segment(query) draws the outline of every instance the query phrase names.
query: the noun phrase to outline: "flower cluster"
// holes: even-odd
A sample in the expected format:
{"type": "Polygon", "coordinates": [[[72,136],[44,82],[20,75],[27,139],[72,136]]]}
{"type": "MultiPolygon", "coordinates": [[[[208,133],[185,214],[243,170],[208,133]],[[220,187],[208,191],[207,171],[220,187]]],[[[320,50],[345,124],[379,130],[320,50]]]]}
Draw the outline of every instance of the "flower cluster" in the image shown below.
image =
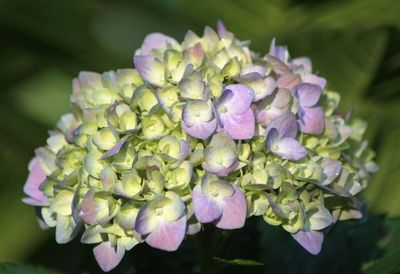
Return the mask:
{"type": "Polygon", "coordinates": [[[286,47],[275,45],[275,39],[264,57],[250,51],[248,42],[240,41],[219,22],[217,32],[207,26],[201,38],[189,30],[182,43],[160,33],[148,34],[133,60],[136,69],[124,69],[102,73],[83,72],[73,81],[72,112],[63,116],[47,140],[47,145],[37,149],[29,167],[30,174],[23,190],[29,196],[22,201],[38,208],[40,222],[44,226],[55,227],[57,243],[66,243],[79,234],[83,243],[96,245],[93,250],[100,267],[107,272],[119,263],[126,251],[143,241],[155,248],[170,251],[176,250],[187,235],[197,234],[202,228],[202,224],[211,223],[222,229],[237,229],[244,226],[246,218],[260,215],[269,225],[280,226],[313,255],[319,253],[324,237],[324,230],[339,220],[361,217],[361,203],[355,195],[365,188],[372,172],[378,169],[372,159],[374,155],[362,137],[366,127],[365,123],[338,112],[340,95],[326,88],[327,80],[313,73],[309,58],[291,58],[286,47]]]}

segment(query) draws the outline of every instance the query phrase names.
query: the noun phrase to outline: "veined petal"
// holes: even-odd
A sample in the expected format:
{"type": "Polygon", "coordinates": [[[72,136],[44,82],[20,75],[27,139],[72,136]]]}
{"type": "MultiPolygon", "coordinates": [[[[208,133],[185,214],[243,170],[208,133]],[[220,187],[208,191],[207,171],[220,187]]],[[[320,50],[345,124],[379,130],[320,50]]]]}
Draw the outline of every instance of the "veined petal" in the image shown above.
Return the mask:
{"type": "Polygon", "coordinates": [[[101,269],[105,272],[107,272],[113,269],[119,264],[123,257],[125,252],[124,248],[118,245],[114,247],[113,247],[109,241],[105,242],[103,242],[96,246],[93,250],[94,255],[101,269]]]}
{"type": "Polygon", "coordinates": [[[311,107],[316,105],[321,95],[322,91],[322,89],[318,85],[306,83],[305,83],[297,85],[294,89],[294,94],[297,98],[299,100],[299,104],[303,107],[311,107]]]}
{"type": "Polygon", "coordinates": [[[155,49],[164,49],[166,48],[168,44],[175,45],[179,43],[174,39],[161,33],[151,33],[146,36],[142,45],[140,49],[140,55],[147,55],[151,54],[152,50],[155,49]]]}
{"type": "Polygon", "coordinates": [[[276,154],[285,159],[292,160],[299,160],[303,158],[307,153],[307,151],[296,139],[288,137],[282,139],[276,144],[271,149],[271,151],[276,154]]]}
{"type": "Polygon", "coordinates": [[[155,248],[167,251],[174,251],[178,249],[185,236],[187,219],[186,221],[186,215],[184,215],[176,221],[165,221],[159,222],[155,228],[145,239],[146,243],[155,248]]]}
{"type": "Polygon", "coordinates": [[[321,251],[322,245],[324,239],[324,235],[323,233],[319,231],[307,230],[301,230],[296,233],[290,235],[304,248],[310,253],[314,255],[316,255],[321,251]]]}
{"type": "Polygon", "coordinates": [[[134,57],[134,63],[135,67],[143,79],[147,82],[155,86],[163,86],[165,83],[165,68],[163,64],[158,60],[154,57],[149,55],[138,55],[134,57]]]}
{"type": "Polygon", "coordinates": [[[255,116],[253,111],[250,107],[247,111],[241,114],[233,115],[220,115],[221,123],[222,128],[228,132],[232,139],[239,140],[252,139],[255,133],[255,116]]]}
{"type": "Polygon", "coordinates": [[[194,213],[197,219],[201,223],[209,223],[219,218],[222,214],[222,209],[218,202],[214,200],[203,192],[201,188],[201,184],[198,184],[193,188],[192,199],[194,213]]]}
{"type": "Polygon", "coordinates": [[[298,119],[300,130],[301,132],[309,134],[320,134],[322,133],[324,129],[325,119],[323,111],[321,107],[315,107],[309,108],[304,107],[299,109],[299,121],[298,119]]]}
{"type": "Polygon", "coordinates": [[[247,206],[246,199],[244,193],[240,190],[238,186],[232,184],[235,191],[233,195],[228,197],[224,198],[222,202],[222,214],[221,218],[215,221],[216,227],[223,229],[237,229],[243,227],[245,223],[246,216],[247,210],[247,206]]]}

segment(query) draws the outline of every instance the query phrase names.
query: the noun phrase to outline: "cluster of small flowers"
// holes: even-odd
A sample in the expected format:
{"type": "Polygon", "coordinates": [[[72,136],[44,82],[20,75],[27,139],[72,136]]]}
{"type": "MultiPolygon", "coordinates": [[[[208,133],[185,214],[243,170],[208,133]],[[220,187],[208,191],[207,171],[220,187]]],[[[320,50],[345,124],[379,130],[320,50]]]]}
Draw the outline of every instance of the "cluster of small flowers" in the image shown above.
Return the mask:
{"type": "Polygon", "coordinates": [[[176,250],[186,236],[198,233],[204,223],[212,223],[220,229],[240,229],[250,216],[261,216],[269,224],[281,227],[313,255],[320,251],[324,236],[323,231],[339,220],[361,217],[361,202],[354,196],[365,188],[372,172],[377,170],[373,156],[362,136],[366,128],[365,123],[337,112],[340,99],[339,94],[326,89],[326,80],[312,73],[311,61],[307,58],[290,58],[286,47],[276,45],[273,39],[268,55],[260,56],[250,51],[247,42],[239,41],[219,21],[217,32],[207,26],[201,38],[189,30],[182,43],[160,33],[149,34],[134,57],[135,69],[124,69],[103,73],[81,72],[73,82],[72,113],[64,115],[48,139],[45,147],[38,148],[29,166],[30,174],[23,190],[29,197],[22,201],[38,208],[40,224],[44,227],[56,227],[56,242],[67,243],[82,231],[81,243],[95,244],[94,254],[103,271],[109,271],[119,263],[125,252],[143,241],[155,248],[170,251],[176,250]]]}

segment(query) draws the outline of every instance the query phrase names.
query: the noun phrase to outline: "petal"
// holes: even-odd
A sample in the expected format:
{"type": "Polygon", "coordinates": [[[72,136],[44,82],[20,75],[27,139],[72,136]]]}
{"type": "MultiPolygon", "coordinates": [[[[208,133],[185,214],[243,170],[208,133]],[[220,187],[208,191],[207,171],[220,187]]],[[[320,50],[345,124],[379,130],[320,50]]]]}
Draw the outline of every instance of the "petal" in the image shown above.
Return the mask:
{"type": "Polygon", "coordinates": [[[213,105],[212,105],[211,101],[195,100],[194,100],[185,104],[182,111],[182,119],[188,127],[189,126],[193,126],[195,123],[200,122],[207,122],[211,121],[214,117],[213,105]]]}
{"type": "Polygon", "coordinates": [[[314,255],[316,255],[321,251],[322,245],[324,238],[323,232],[310,230],[309,231],[303,230],[301,230],[294,234],[291,234],[294,239],[304,248],[310,253],[314,255]]]}
{"type": "Polygon", "coordinates": [[[192,199],[194,213],[197,219],[201,223],[209,223],[219,218],[222,214],[222,207],[218,203],[218,202],[209,197],[204,193],[203,193],[201,188],[201,184],[198,184],[193,188],[192,199]]]}
{"type": "Polygon", "coordinates": [[[321,180],[322,185],[329,185],[332,181],[336,179],[339,174],[341,170],[341,164],[339,161],[332,159],[328,158],[324,158],[321,164],[321,166],[323,171],[323,175],[322,182],[321,180]]]}
{"type": "Polygon", "coordinates": [[[246,112],[250,107],[254,97],[254,93],[253,89],[247,86],[240,84],[232,84],[234,85],[229,85],[225,87],[223,93],[217,103],[217,107],[220,114],[240,114],[246,112]]]}
{"type": "Polygon", "coordinates": [[[277,83],[278,88],[282,88],[290,90],[297,85],[301,83],[301,79],[299,75],[291,73],[292,74],[287,74],[282,76],[278,78],[276,83],[277,83]]]}
{"type": "Polygon", "coordinates": [[[227,131],[231,138],[237,140],[241,140],[250,139],[254,137],[255,131],[255,116],[253,111],[250,107],[246,112],[236,115],[221,115],[220,118],[223,125],[223,129],[227,131]]]}
{"type": "Polygon", "coordinates": [[[217,31],[219,35],[221,38],[225,36],[227,34],[227,30],[224,24],[221,20],[218,20],[217,23],[217,31]]]}
{"type": "Polygon", "coordinates": [[[178,249],[185,236],[187,219],[186,221],[186,215],[184,215],[176,221],[166,221],[160,222],[150,234],[145,239],[146,243],[155,248],[167,251],[174,251],[178,249]]]}
{"type": "Polygon", "coordinates": [[[134,63],[135,67],[143,79],[144,80],[149,83],[156,86],[163,86],[165,82],[165,68],[163,64],[158,60],[152,56],[148,55],[139,55],[134,57],[134,63]]]}
{"type": "Polygon", "coordinates": [[[276,147],[277,148],[273,147],[270,149],[276,154],[285,159],[292,160],[299,160],[303,158],[307,153],[307,151],[296,139],[287,137],[282,139],[275,145],[276,147]]]}
{"type": "Polygon", "coordinates": [[[93,250],[94,255],[101,269],[105,272],[107,272],[113,269],[119,264],[123,257],[125,252],[124,248],[118,245],[116,247],[112,247],[110,242],[108,240],[107,242],[103,242],[95,247],[93,250]]]}
{"type": "Polygon", "coordinates": [[[215,131],[217,127],[217,121],[218,120],[214,119],[208,122],[201,122],[197,123],[190,127],[183,121],[182,121],[181,125],[183,130],[188,134],[194,137],[205,140],[206,139],[210,137],[215,131]]]}
{"type": "Polygon", "coordinates": [[[323,78],[315,75],[313,74],[308,74],[303,77],[303,82],[308,83],[314,84],[320,86],[321,89],[323,90],[325,87],[327,82],[326,79],[323,78]]]}
{"type": "Polygon", "coordinates": [[[271,55],[275,57],[284,62],[287,62],[289,55],[288,51],[286,46],[280,46],[275,44],[276,40],[274,37],[271,42],[269,53],[269,55],[271,55]]]}
{"type": "Polygon", "coordinates": [[[296,136],[298,128],[295,115],[292,113],[286,113],[274,119],[268,126],[266,130],[266,132],[267,136],[270,129],[275,128],[279,133],[279,137],[282,138],[286,137],[290,137],[294,138],[296,136]]]}
{"type": "Polygon", "coordinates": [[[177,41],[174,39],[161,33],[151,33],[145,37],[144,41],[140,49],[140,55],[147,55],[151,54],[152,50],[155,49],[165,49],[167,46],[167,44],[176,45],[177,41]]]}
{"type": "Polygon", "coordinates": [[[269,130],[266,139],[266,145],[268,150],[271,150],[272,147],[279,142],[279,133],[277,129],[275,128],[271,128],[273,129],[269,130]]]}
{"type": "Polygon", "coordinates": [[[276,57],[275,57],[271,55],[267,55],[266,58],[266,59],[270,64],[272,67],[272,69],[276,74],[281,75],[290,74],[291,72],[291,71],[287,65],[282,61],[276,57]]]}
{"type": "Polygon", "coordinates": [[[216,221],[215,223],[218,228],[225,229],[237,229],[243,227],[245,223],[247,210],[247,206],[246,199],[244,193],[240,190],[238,186],[232,184],[235,190],[233,195],[224,199],[223,198],[222,214],[221,218],[216,221]]]}
{"type": "Polygon", "coordinates": [[[44,194],[40,189],[41,184],[46,180],[46,174],[40,164],[36,157],[30,161],[29,166],[29,173],[28,178],[25,184],[23,189],[24,193],[28,195],[32,199],[24,199],[23,201],[29,204],[32,204],[34,199],[36,201],[35,203],[39,205],[43,205],[47,204],[47,198],[44,194]]]}
{"type": "Polygon", "coordinates": [[[137,232],[143,236],[148,234],[152,232],[156,227],[158,223],[159,219],[154,213],[153,215],[153,211],[149,208],[150,202],[148,202],[140,209],[136,218],[135,229],[137,232]]]}
{"type": "Polygon", "coordinates": [[[324,129],[325,119],[323,111],[320,107],[314,107],[310,108],[300,108],[299,113],[299,121],[298,119],[300,130],[301,132],[309,134],[320,134],[322,133],[324,129]]]}
{"type": "Polygon", "coordinates": [[[312,65],[311,60],[307,57],[298,57],[300,58],[296,58],[292,59],[291,63],[297,66],[302,66],[304,70],[308,73],[311,73],[312,69],[312,65]]]}
{"type": "Polygon", "coordinates": [[[306,83],[305,83],[297,85],[294,89],[294,94],[299,101],[299,104],[303,107],[311,107],[317,104],[322,92],[322,89],[317,85],[306,83]]]}

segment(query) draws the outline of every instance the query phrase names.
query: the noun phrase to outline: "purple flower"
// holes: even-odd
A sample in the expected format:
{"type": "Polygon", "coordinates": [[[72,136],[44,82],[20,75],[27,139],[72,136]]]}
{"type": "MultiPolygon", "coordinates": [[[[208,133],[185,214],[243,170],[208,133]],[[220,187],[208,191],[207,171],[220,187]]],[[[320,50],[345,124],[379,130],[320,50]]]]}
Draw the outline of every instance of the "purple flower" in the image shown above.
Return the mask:
{"type": "Polygon", "coordinates": [[[185,204],[178,195],[171,191],[166,192],[164,197],[160,196],[148,202],[139,210],[136,221],[135,230],[145,239],[146,243],[155,248],[167,251],[176,251],[185,237],[187,220],[185,210],[185,204]]]}
{"type": "Polygon", "coordinates": [[[39,206],[47,205],[48,203],[47,197],[44,194],[40,189],[41,184],[46,180],[46,174],[40,164],[38,159],[35,157],[30,161],[28,169],[29,169],[29,173],[28,178],[24,186],[24,193],[30,196],[22,199],[23,202],[30,205],[39,206]]]}
{"type": "Polygon", "coordinates": [[[272,121],[269,125],[266,130],[266,149],[279,156],[285,159],[292,160],[299,160],[303,158],[307,153],[306,149],[302,146],[300,142],[295,139],[296,135],[297,135],[298,127],[295,115],[291,113],[287,113],[278,117],[272,121]]]}
{"type": "Polygon", "coordinates": [[[247,209],[245,196],[243,192],[234,184],[218,180],[218,177],[214,175],[205,175],[202,179],[202,181],[193,188],[192,199],[194,213],[197,219],[201,223],[208,223],[213,222],[218,228],[227,229],[235,229],[243,227],[245,222],[247,209]]]}
{"type": "Polygon", "coordinates": [[[294,95],[297,99],[299,104],[299,119],[300,131],[304,133],[311,134],[320,134],[324,131],[325,117],[322,108],[319,106],[317,104],[322,92],[322,90],[320,86],[313,84],[306,83],[302,83],[294,87],[294,95]]]}
{"type": "Polygon", "coordinates": [[[235,84],[226,86],[221,96],[216,104],[216,112],[218,116],[219,124],[233,139],[238,140],[251,139],[255,133],[255,116],[251,106],[254,96],[253,90],[249,87],[239,84],[235,84]]]}
{"type": "Polygon", "coordinates": [[[184,107],[182,111],[182,121],[181,125],[183,130],[188,134],[194,137],[201,139],[206,139],[210,137],[215,131],[217,127],[217,121],[214,115],[214,112],[212,104],[210,101],[194,100],[187,103],[184,107]]]}

